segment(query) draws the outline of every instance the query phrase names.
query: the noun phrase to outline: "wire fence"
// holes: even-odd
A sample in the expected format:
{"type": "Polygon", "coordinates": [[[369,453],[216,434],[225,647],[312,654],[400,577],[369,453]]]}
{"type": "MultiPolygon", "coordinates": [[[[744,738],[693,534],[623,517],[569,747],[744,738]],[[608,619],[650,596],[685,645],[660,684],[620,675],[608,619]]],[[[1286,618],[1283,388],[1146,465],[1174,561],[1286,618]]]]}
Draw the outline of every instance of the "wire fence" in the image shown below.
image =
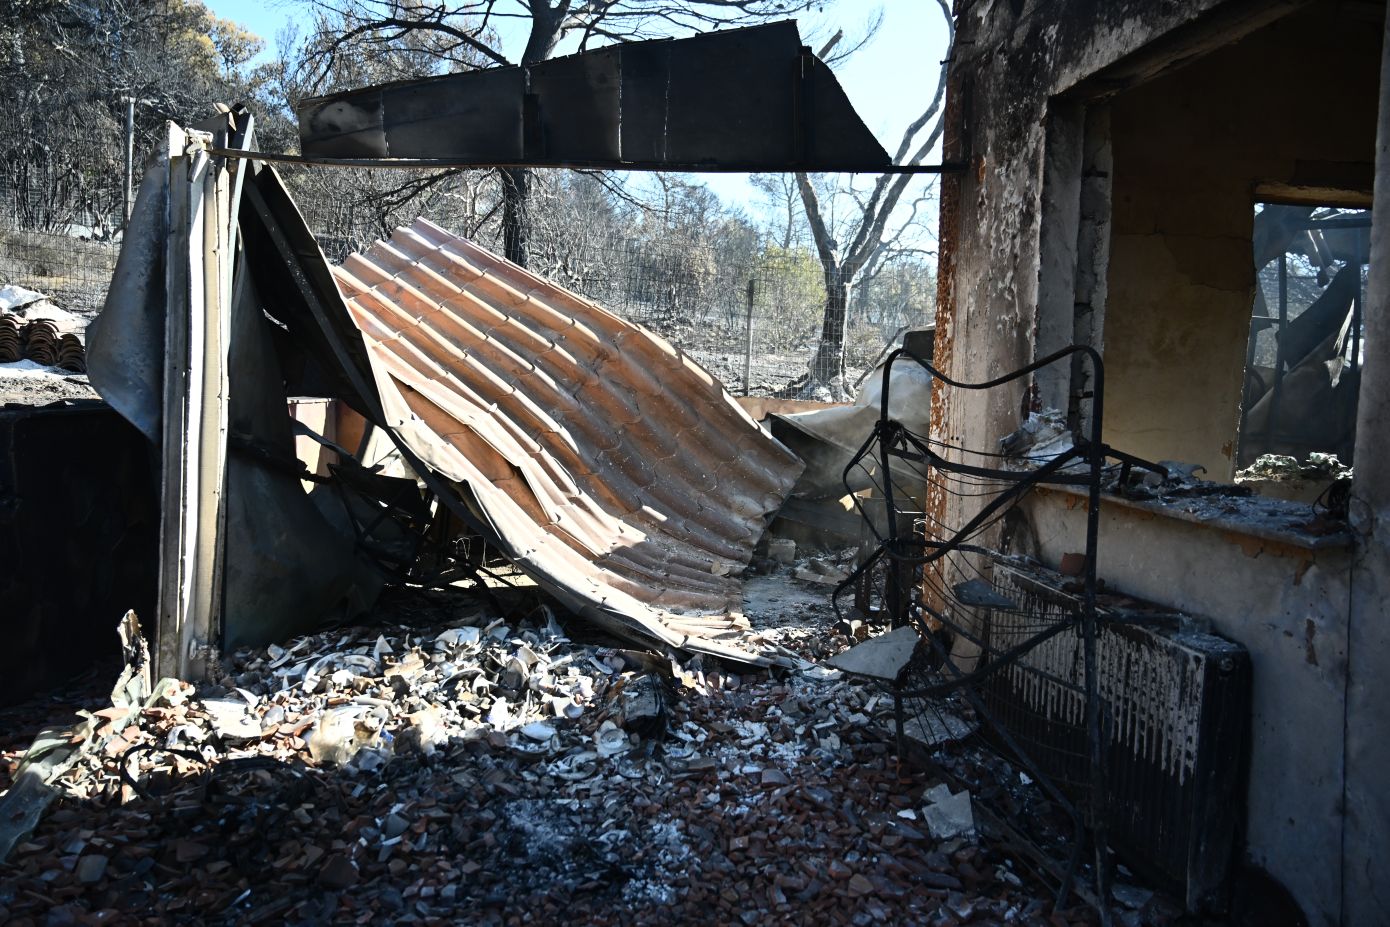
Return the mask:
{"type": "Polygon", "coordinates": [[[11,229],[0,227],[0,285],[15,284],[45,294],[57,305],[79,316],[91,319],[101,310],[120,246],[115,242],[86,240],[71,236],[11,229]]]}
{"type": "MultiPolygon", "coordinates": [[[[810,247],[783,248],[762,239],[751,227],[729,232],[730,223],[667,221],[654,230],[642,223],[617,224],[601,215],[572,214],[573,204],[563,204],[551,214],[536,208],[529,250],[530,270],[664,336],[720,378],[734,394],[774,395],[805,374],[820,339],[825,310],[827,278],[810,247]]],[[[898,267],[851,283],[846,340],[846,381],[852,386],[907,329],[925,327],[934,317],[935,277],[920,264],[898,267]]],[[[350,198],[309,187],[297,193],[301,211],[331,260],[339,261],[414,217],[396,211],[391,218],[350,198]]],[[[500,222],[475,221],[476,207],[465,211],[452,223],[447,218],[454,204],[442,199],[427,215],[451,231],[500,253],[500,222]]],[[[367,175],[364,184],[380,182],[367,175]]]]}
{"type": "MultiPolygon", "coordinates": [[[[734,394],[772,395],[803,375],[819,340],[826,298],[826,281],[818,262],[808,249],[780,249],[760,242],[691,238],[661,241],[635,235],[589,234],[581,226],[569,233],[546,227],[532,239],[531,270],[625,317],[653,329],[717,375],[734,394]]],[[[106,196],[101,207],[42,206],[41,199],[61,199],[60,193],[6,174],[0,163],[0,285],[12,283],[43,292],[65,309],[89,318],[100,311],[119,249],[120,201],[106,196]]],[[[902,330],[926,325],[932,314],[932,280],[897,273],[852,289],[846,355],[849,382],[873,363],[902,330]]],[[[297,193],[301,209],[329,259],[336,262],[371,245],[381,234],[382,218],[355,207],[353,199],[331,189],[310,187],[297,193]]],[[[450,229],[500,252],[496,222],[450,229]]]]}

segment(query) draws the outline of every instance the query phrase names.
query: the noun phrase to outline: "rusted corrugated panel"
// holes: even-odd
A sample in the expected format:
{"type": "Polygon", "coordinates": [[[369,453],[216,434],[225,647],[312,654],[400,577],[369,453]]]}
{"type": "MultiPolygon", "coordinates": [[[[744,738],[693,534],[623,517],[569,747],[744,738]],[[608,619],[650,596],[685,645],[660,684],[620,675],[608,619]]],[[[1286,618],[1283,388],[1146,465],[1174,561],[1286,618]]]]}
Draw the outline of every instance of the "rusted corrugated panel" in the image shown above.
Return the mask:
{"type": "Polygon", "coordinates": [[[761,431],[716,379],[661,338],[422,219],[335,269],[337,281],[366,342],[387,422],[423,462],[446,479],[465,486],[479,515],[492,525],[519,565],[574,609],[670,645],[704,652],[731,653],[747,626],[739,615],[740,585],[728,576],[746,563],[770,513],[778,508],[802,466],[796,456],[761,431]]]}

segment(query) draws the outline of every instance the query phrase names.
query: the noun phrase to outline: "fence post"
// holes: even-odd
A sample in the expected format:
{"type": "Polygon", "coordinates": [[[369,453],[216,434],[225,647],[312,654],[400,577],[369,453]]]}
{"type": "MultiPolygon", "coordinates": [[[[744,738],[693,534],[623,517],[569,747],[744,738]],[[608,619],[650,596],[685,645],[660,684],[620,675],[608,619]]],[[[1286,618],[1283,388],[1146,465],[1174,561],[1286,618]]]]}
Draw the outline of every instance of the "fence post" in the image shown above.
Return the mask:
{"type": "Polygon", "coordinates": [[[124,156],[124,167],[123,210],[121,227],[123,235],[129,221],[133,196],[134,144],[134,117],[135,99],[133,95],[127,95],[124,99],[126,104],[125,123],[124,156]]]}
{"type": "Polygon", "coordinates": [[[745,359],[743,383],[744,388],[743,392],[745,397],[750,395],[751,385],[751,365],[753,346],[753,319],[755,292],[755,278],[750,276],[747,286],[747,307],[745,341],[745,359]]]}

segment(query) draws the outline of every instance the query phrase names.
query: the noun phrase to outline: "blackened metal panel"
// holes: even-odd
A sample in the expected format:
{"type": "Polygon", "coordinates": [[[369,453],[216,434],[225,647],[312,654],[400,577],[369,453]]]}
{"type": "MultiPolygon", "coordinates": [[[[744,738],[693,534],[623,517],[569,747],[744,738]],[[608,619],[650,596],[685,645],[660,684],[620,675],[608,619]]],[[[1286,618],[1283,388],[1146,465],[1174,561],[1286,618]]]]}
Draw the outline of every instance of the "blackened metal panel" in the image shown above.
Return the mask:
{"type": "Polygon", "coordinates": [[[469,164],[558,165],[570,163],[683,169],[702,166],[755,170],[794,168],[868,170],[889,164],[888,155],[860,120],[830,72],[802,47],[795,22],[790,21],[678,39],[624,44],[521,68],[506,67],[368,88],[305,101],[299,107],[301,145],[306,156],[418,158],[469,164]],[[523,141],[527,105],[535,105],[540,136],[532,146],[523,141]]]}
{"type": "Polygon", "coordinates": [[[713,33],[670,43],[670,75],[666,106],[666,158],[679,163],[734,161],[771,165],[797,162],[795,143],[795,91],[801,43],[794,23],[787,22],[761,27],[713,33]]]}
{"type": "Polygon", "coordinates": [[[382,89],[383,123],[388,157],[409,157],[421,149],[446,149],[462,160],[508,162],[522,159],[522,109],[525,76],[519,67],[483,70],[422,81],[388,85],[382,89]]]}
{"type": "Polygon", "coordinates": [[[557,151],[568,158],[580,160],[617,160],[621,155],[619,140],[620,87],[620,53],[618,48],[607,48],[595,52],[561,58],[530,67],[530,88],[538,98],[540,123],[542,131],[542,151],[527,154],[542,157],[557,151]]]}
{"type": "Polygon", "coordinates": [[[305,145],[304,152],[336,157],[387,157],[388,151],[383,122],[382,88],[368,88],[360,91],[303,101],[298,108],[302,139],[305,145]],[[313,151],[307,147],[309,138],[315,139],[313,151]]]}
{"type": "MultiPolygon", "coordinates": [[[[808,95],[808,160],[823,167],[862,165],[865,152],[880,150],[878,141],[859,117],[830,68],[814,56],[806,56],[810,68],[808,95]]],[[[930,353],[921,356],[931,357],[930,353]]]]}
{"type": "Polygon", "coordinates": [[[302,146],[306,155],[329,157],[416,157],[421,151],[446,150],[460,160],[507,163],[522,159],[522,112],[525,78],[522,68],[505,67],[410,81],[401,81],[302,101],[298,108],[302,146]]]}
{"type": "Polygon", "coordinates": [[[316,372],[328,381],[325,394],[342,399],[365,417],[378,422],[379,401],[370,386],[370,367],[361,336],[344,311],[326,258],[273,166],[258,163],[248,177],[240,214],[248,265],[257,285],[266,296],[266,311],[285,327],[290,344],[313,362],[316,372]]]}
{"type": "Polygon", "coordinates": [[[270,338],[275,325],[266,319],[258,290],[244,264],[239,270],[245,274],[232,305],[229,359],[229,452],[226,492],[226,550],[222,646],[226,649],[263,644],[312,629],[327,616],[344,619],[361,614],[375,599],[384,581],[357,549],[355,535],[330,523],[302,488],[281,372],[270,338]]]}
{"type": "Polygon", "coordinates": [[[643,42],[621,47],[621,97],[623,108],[621,123],[621,158],[630,162],[667,162],[666,102],[669,92],[671,42],[643,42]]]}
{"type": "Polygon", "coordinates": [[[145,172],[126,230],[103,309],[88,327],[86,362],[91,383],[104,398],[152,442],[159,441],[162,417],[165,328],[165,242],[168,234],[166,213],[169,193],[167,152],[145,172]]]}

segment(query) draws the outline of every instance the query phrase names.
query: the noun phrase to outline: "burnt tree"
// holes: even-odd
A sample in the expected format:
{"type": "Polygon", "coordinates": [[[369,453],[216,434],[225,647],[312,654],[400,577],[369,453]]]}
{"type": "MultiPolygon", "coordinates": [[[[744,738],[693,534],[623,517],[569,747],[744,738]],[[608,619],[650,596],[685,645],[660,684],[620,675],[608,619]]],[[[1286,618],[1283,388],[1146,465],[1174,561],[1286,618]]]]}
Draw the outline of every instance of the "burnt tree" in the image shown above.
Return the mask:
{"type": "MultiPolygon", "coordinates": [[[[894,232],[889,231],[890,221],[914,175],[908,174],[881,174],[866,197],[855,197],[855,214],[849,226],[839,232],[849,240],[843,246],[821,208],[822,193],[818,192],[806,173],[797,173],[797,184],[822,270],[826,294],[820,336],[805,379],[794,388],[805,395],[827,387],[836,399],[844,399],[845,345],[851,302],[855,286],[865,275],[873,272],[894,250],[906,224],[898,224],[894,232]]],[[[936,0],[947,29],[948,45],[933,96],[924,111],[905,129],[893,158],[894,164],[919,165],[932,150],[943,132],[942,109],[948,66],[955,36],[954,23],[946,0],[936,0]]],[[[922,201],[919,197],[913,204],[913,215],[922,201]]]]}

